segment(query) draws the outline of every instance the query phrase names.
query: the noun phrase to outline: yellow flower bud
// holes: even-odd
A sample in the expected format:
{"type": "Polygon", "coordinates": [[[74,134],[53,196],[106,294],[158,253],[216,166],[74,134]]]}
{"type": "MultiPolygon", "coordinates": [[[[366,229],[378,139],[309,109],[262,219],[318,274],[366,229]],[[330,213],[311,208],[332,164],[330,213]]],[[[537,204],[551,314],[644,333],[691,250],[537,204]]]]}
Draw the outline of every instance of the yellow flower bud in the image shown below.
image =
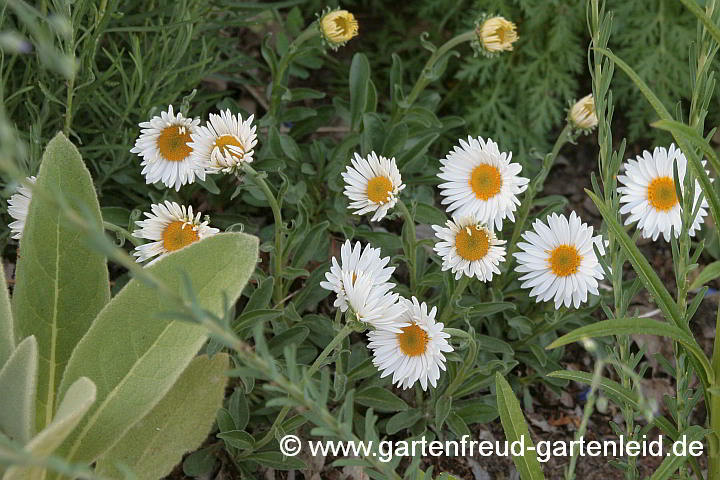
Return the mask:
{"type": "Polygon", "coordinates": [[[477,26],[476,31],[478,36],[478,40],[485,51],[491,54],[497,53],[503,51],[513,51],[512,45],[518,38],[515,24],[500,16],[486,18],[482,23],[477,26]]]}
{"type": "Polygon", "coordinates": [[[336,10],[334,11],[329,11],[322,16],[319,21],[320,26],[320,30],[324,38],[331,47],[336,48],[343,45],[352,38],[358,35],[358,23],[354,16],[346,10],[336,10]]]}
{"type": "Polygon", "coordinates": [[[598,125],[598,120],[596,115],[594,99],[591,93],[578,101],[571,107],[569,114],[569,118],[572,125],[577,129],[589,131],[598,125]]]}

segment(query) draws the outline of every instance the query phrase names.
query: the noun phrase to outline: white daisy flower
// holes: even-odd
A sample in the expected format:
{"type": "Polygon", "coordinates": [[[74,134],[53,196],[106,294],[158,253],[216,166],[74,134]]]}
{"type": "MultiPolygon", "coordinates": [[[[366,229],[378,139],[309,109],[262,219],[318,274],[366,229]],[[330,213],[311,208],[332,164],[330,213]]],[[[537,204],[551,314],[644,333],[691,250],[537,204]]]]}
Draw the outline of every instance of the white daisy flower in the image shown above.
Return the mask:
{"type": "Polygon", "coordinates": [[[460,140],[460,147],[456,146],[441,162],[442,166],[438,177],[446,181],[439,185],[443,197],[442,204],[449,204],[448,211],[459,217],[474,216],[481,222],[498,230],[502,229],[503,219],[508,218],[514,222],[514,212],[520,203],[516,196],[526,190],[529,179],[518,176],[522,169],[520,164],[511,162],[512,153],[500,152],[497,144],[489,138],[486,143],[482,137],[468,137],[468,141],[460,140]]]}
{"type": "MultiPolygon", "coordinates": [[[[17,189],[17,193],[13,194],[8,200],[8,214],[15,220],[7,225],[11,231],[11,238],[19,240],[22,236],[32,197],[32,193],[31,189],[21,184],[17,189]]],[[[34,185],[36,181],[36,176],[31,176],[26,179],[30,184],[34,185]]]]}
{"type": "Polygon", "coordinates": [[[437,237],[440,241],[435,244],[434,251],[443,258],[442,271],[451,270],[457,280],[461,278],[463,274],[469,277],[475,276],[479,281],[491,281],[494,273],[500,275],[498,265],[505,260],[506,251],[504,245],[506,241],[498,240],[494,232],[480,223],[473,217],[466,217],[452,221],[447,221],[446,226],[432,225],[437,237]]]}
{"type": "Polygon", "coordinates": [[[220,230],[208,226],[208,221],[201,222],[201,213],[193,214],[192,206],[186,207],[173,202],[165,201],[164,204],[151,204],[151,213],[145,212],[146,220],[136,221],[138,228],[132,234],[136,237],[151,240],[152,242],[137,247],[133,254],[140,263],[155,257],[158,257],[147,265],[151,265],[165,255],[210,236],[217,234],[220,230]]]}
{"type": "Polygon", "coordinates": [[[401,318],[407,325],[398,332],[381,329],[368,333],[369,342],[368,346],[373,352],[373,364],[381,370],[381,378],[393,374],[393,383],[405,389],[412,387],[419,379],[422,389],[427,391],[428,383],[435,388],[440,375],[440,370],[445,370],[445,354],[454,350],[448,341],[451,336],[443,331],[444,324],[435,322],[436,306],[429,313],[426,303],[420,304],[416,298],[412,296],[412,300],[401,299],[407,309],[401,318]]]}
{"type": "MultiPolygon", "coordinates": [[[[381,258],[381,249],[372,247],[369,243],[363,250],[361,242],[356,242],[353,248],[350,240],[346,240],[341,249],[341,259],[340,264],[333,256],[331,270],[325,274],[327,281],[320,282],[321,287],[336,293],[337,297],[333,307],[340,308],[343,313],[348,309],[347,296],[343,284],[343,273],[348,272],[356,276],[360,271],[366,274],[372,279],[373,285],[378,286],[387,283],[396,267],[386,267],[390,260],[390,256],[381,258]]],[[[390,284],[390,289],[395,285],[390,284]]]]}
{"type": "Polygon", "coordinates": [[[518,242],[517,246],[524,252],[513,253],[518,262],[517,272],[525,275],[521,276],[522,288],[531,288],[530,297],[536,296],[537,303],[554,299],[556,310],[563,304],[568,308],[572,303],[576,309],[583,302],[587,302],[587,293],[598,294],[598,280],[603,278],[603,272],[592,246],[597,245],[599,252],[604,255],[604,246],[601,236],[593,236],[593,227],[581,222],[576,213],[572,211],[569,220],[563,215],[553,214],[547,217],[548,226],[538,219],[533,224],[534,231],[526,231],[522,236],[526,242],[518,242]]]}
{"type": "Polygon", "coordinates": [[[196,176],[203,181],[205,177],[205,170],[192,156],[193,148],[188,144],[200,121],[199,119],[192,119],[184,117],[181,113],[173,114],[173,105],[169,105],[167,112],[161,112],[159,116],[155,116],[148,122],[140,122],[141,133],[130,152],[140,155],[143,159],[141,166],[143,166],[142,174],[146,177],[146,184],[161,182],[170,188],[175,188],[177,192],[182,185],[193,183],[196,176]]]}
{"type": "Polygon", "coordinates": [[[351,160],[352,166],[347,166],[347,172],[341,173],[346,185],[344,193],[351,201],[348,208],[357,210],[353,214],[360,215],[370,212],[375,212],[371,221],[378,221],[385,217],[387,213],[397,202],[399,192],[405,188],[394,158],[388,159],[371,151],[366,160],[355,153],[355,158],[351,160]]]}
{"type": "Polygon", "coordinates": [[[242,164],[253,162],[254,147],[257,143],[256,126],[252,124],[255,115],[250,115],[244,122],[240,114],[234,115],[228,109],[218,114],[209,114],[209,120],[205,126],[198,127],[197,131],[191,135],[192,141],[189,145],[193,148],[193,156],[199,164],[203,165],[209,173],[236,173],[242,169],[242,164]]]}
{"type": "Polygon", "coordinates": [[[398,318],[405,312],[405,304],[398,302],[399,294],[388,292],[394,285],[390,283],[375,284],[371,275],[363,272],[353,272],[347,271],[342,274],[343,285],[349,309],[358,321],[365,323],[377,329],[384,329],[400,333],[402,327],[409,325],[398,318]]]}
{"type": "MultiPolygon", "coordinates": [[[[683,182],[687,167],[686,156],[672,143],[668,151],[663,147],[656,147],[651,155],[649,151],[644,151],[642,156],[637,156],[637,160],[628,160],[625,164],[625,175],[618,175],[618,180],[625,186],[617,188],[621,195],[620,201],[623,205],[620,210],[621,214],[631,213],[625,221],[625,226],[638,221],[637,228],[642,229],[643,237],[655,241],[661,232],[666,241],[670,240],[671,231],[674,226],[675,237],[679,237],[682,226],[682,208],[676,194],[673,170],[673,164],[677,162],[678,176],[683,191],[683,182]]],[[[704,199],[689,231],[689,236],[694,236],[707,215],[708,202],[704,199]]],[[[699,182],[695,180],[695,190],[694,209],[702,192],[699,182]]]]}

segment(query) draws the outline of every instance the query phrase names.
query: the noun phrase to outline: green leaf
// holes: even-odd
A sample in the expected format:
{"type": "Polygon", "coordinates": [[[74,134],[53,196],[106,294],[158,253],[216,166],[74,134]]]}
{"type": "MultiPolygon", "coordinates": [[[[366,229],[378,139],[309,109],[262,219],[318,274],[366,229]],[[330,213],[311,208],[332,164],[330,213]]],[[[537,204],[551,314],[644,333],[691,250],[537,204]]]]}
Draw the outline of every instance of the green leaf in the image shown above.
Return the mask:
{"type": "Polygon", "coordinates": [[[38,351],[36,339],[31,336],[22,341],[11,355],[0,371],[0,431],[23,445],[29,441],[35,430],[35,399],[38,357],[38,351]]]}
{"type": "Polygon", "coordinates": [[[712,384],[714,375],[709,361],[700,347],[692,336],[679,328],[667,323],[647,318],[621,318],[601,321],[575,330],[557,339],[545,348],[552,349],[585,339],[607,336],[618,335],[645,334],[656,335],[675,340],[682,344],[700,363],[705,371],[705,378],[712,384]]]}
{"type": "Polygon", "coordinates": [[[537,480],[545,478],[534,448],[530,449],[533,445],[525,420],[518,401],[509,384],[500,373],[496,372],[495,377],[497,396],[497,403],[502,425],[508,442],[516,442],[523,441],[525,450],[520,456],[511,456],[522,480],[537,480]]]}
{"type": "Polygon", "coordinates": [[[22,253],[17,263],[16,280],[12,301],[16,341],[34,335],[38,343],[39,360],[38,365],[36,426],[39,431],[49,424],[56,409],[57,390],[71,353],[101,309],[106,305],[110,297],[107,262],[105,257],[88,246],[74,225],[69,222],[54,198],[60,195],[76,210],[82,213],[86,220],[102,228],[100,209],[90,174],[76,148],[61,132],[48,143],[33,191],[42,193],[33,196],[20,245],[22,253]]]}
{"type": "MultiPolygon", "coordinates": [[[[637,411],[642,410],[637,394],[631,390],[624,387],[618,383],[601,376],[598,380],[599,385],[608,395],[608,397],[613,397],[629,405],[637,411]]],[[[587,385],[591,385],[594,379],[593,374],[586,372],[565,370],[548,373],[547,377],[564,379],[573,381],[587,385]]]]}
{"type": "Polygon", "coordinates": [[[141,479],[154,479],[166,477],[180,461],[186,452],[196,449],[206,439],[215,419],[216,411],[222,404],[228,379],[224,374],[229,364],[229,356],[225,354],[217,354],[211,359],[204,355],[195,358],[166,395],[146,416],[129,430],[112,449],[100,458],[96,466],[96,473],[111,478],[121,478],[123,473],[115,465],[122,464],[130,468],[141,479]]]}
{"type": "Polygon", "coordinates": [[[720,277],[720,261],[716,261],[707,265],[698,275],[688,289],[691,291],[701,287],[710,281],[720,277]]]}
{"type": "Polygon", "coordinates": [[[0,256],[0,369],[11,355],[15,348],[13,328],[13,321],[10,303],[9,293],[5,278],[5,274],[2,259],[0,256]]]}
{"type": "MultiPolygon", "coordinates": [[[[676,456],[672,448],[670,448],[667,456],[651,476],[649,480],[667,480],[685,463],[688,457],[688,451],[686,450],[684,455],[676,456]]],[[[685,444],[687,448],[693,442],[702,440],[710,431],[698,426],[690,426],[680,435],[681,439],[685,436],[685,444]]]]}
{"type": "Polygon", "coordinates": [[[240,430],[231,430],[216,434],[217,437],[222,439],[232,446],[240,449],[247,450],[252,449],[255,441],[252,435],[244,431],[240,430]]]}
{"type": "Polygon", "coordinates": [[[442,431],[442,427],[450,412],[452,405],[452,397],[445,395],[439,397],[435,406],[435,424],[438,431],[442,431]]]}
{"type": "MultiPolygon", "coordinates": [[[[51,423],[28,443],[24,449],[36,459],[45,459],[52,454],[76,427],[94,403],[96,398],[96,388],[93,382],[85,377],[81,377],[68,388],[51,423]]],[[[44,480],[46,472],[43,467],[17,466],[9,469],[2,480],[44,480]]]]}
{"type": "Polygon", "coordinates": [[[364,113],[367,101],[369,78],[370,80],[370,66],[367,57],[361,53],[356,53],[353,57],[350,69],[349,83],[350,97],[351,131],[357,131],[361,119],[364,113]]]}
{"type": "Polygon", "coordinates": [[[377,411],[384,412],[394,412],[407,410],[408,408],[407,404],[401,399],[391,392],[381,387],[371,387],[358,392],[355,396],[356,403],[365,406],[373,408],[377,411]]]}
{"type": "Polygon", "coordinates": [[[307,470],[307,465],[302,460],[292,457],[283,457],[282,453],[278,452],[264,452],[260,453],[254,453],[245,458],[254,461],[261,465],[278,470],[307,470]]]}
{"type": "Polygon", "coordinates": [[[680,0],[690,12],[697,17],[699,21],[703,23],[703,24],[714,38],[716,42],[720,44],[720,29],[716,24],[701,8],[697,3],[696,0],[680,0]]]}
{"type": "Polygon", "coordinates": [[[411,427],[423,416],[422,411],[415,408],[403,411],[396,414],[390,418],[386,426],[386,431],[388,435],[393,435],[404,429],[411,427]]]}
{"type": "MultiPolygon", "coordinates": [[[[61,385],[61,392],[79,376],[89,376],[98,386],[98,401],[81,427],[63,446],[61,451],[68,461],[90,463],[112,447],[132,425],[145,416],[164,397],[206,340],[206,329],[198,324],[168,318],[167,312],[177,311],[179,307],[174,297],[165,295],[134,278],[103,310],[73,353],[61,385]]],[[[161,259],[145,269],[169,290],[186,296],[184,276],[191,282],[199,307],[221,318],[224,308],[238,298],[256,264],[258,245],[258,238],[239,233],[221,233],[190,245],[161,259]]]]}

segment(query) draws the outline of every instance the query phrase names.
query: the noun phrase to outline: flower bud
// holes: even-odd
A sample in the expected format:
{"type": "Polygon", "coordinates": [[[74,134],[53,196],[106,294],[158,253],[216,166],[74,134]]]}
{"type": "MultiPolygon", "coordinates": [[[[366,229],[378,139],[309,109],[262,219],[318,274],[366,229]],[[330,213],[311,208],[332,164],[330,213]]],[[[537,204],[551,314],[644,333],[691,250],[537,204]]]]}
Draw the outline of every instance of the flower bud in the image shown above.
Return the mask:
{"type": "Polygon", "coordinates": [[[593,96],[590,94],[577,101],[570,109],[569,114],[569,121],[574,128],[588,132],[595,128],[598,123],[598,121],[595,110],[595,105],[593,96]]]}
{"type": "Polygon", "coordinates": [[[503,51],[513,51],[513,44],[518,38],[515,24],[500,16],[486,16],[476,23],[477,42],[472,42],[479,51],[487,56],[493,56],[503,51]]]}
{"type": "Polygon", "coordinates": [[[328,10],[319,19],[319,26],[322,36],[325,41],[331,48],[335,49],[346,44],[349,40],[358,35],[358,23],[354,16],[346,10],[336,10],[332,11],[328,10]]]}

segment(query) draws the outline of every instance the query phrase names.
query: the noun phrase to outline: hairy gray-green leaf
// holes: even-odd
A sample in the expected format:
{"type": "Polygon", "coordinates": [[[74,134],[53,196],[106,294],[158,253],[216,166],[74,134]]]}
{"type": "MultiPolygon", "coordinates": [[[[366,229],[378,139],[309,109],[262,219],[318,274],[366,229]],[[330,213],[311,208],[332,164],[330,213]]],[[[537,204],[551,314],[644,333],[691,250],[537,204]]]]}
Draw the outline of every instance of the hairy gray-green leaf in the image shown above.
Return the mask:
{"type": "Polygon", "coordinates": [[[38,357],[38,351],[36,339],[31,336],[20,343],[0,371],[0,431],[21,444],[27,443],[33,434],[35,427],[35,399],[38,357]]]}
{"type": "MultiPolygon", "coordinates": [[[[25,446],[25,450],[36,459],[45,459],[55,451],[59,445],[63,442],[79,423],[95,401],[96,395],[96,388],[93,382],[86,377],[82,377],[72,384],[63,398],[52,421],[44,430],[39,433],[25,446]]],[[[2,480],[43,480],[46,472],[43,467],[33,466],[11,467],[4,476],[2,480]]]]}
{"type": "MultiPolygon", "coordinates": [[[[89,376],[98,386],[98,401],[79,428],[61,448],[62,454],[71,462],[92,462],[114,445],[131,426],[146,415],[170,389],[206,340],[206,330],[201,325],[158,315],[176,311],[181,307],[176,300],[134,278],[103,310],[73,353],[61,385],[61,392],[79,376],[89,376]]],[[[220,317],[225,306],[230,305],[237,299],[256,264],[258,245],[258,238],[240,233],[222,233],[193,244],[167,256],[145,269],[169,290],[185,296],[185,276],[191,283],[200,307],[220,317]]]]}
{"type": "Polygon", "coordinates": [[[534,449],[530,449],[533,445],[525,420],[518,401],[508,382],[500,373],[496,372],[495,376],[497,395],[497,403],[502,425],[508,442],[514,442],[524,440],[525,451],[519,456],[511,456],[522,480],[537,480],[545,478],[534,449]]]}
{"type": "Polygon", "coordinates": [[[211,359],[204,355],[195,358],[167,394],[153,409],[147,416],[133,426],[111,450],[101,457],[96,466],[96,472],[110,478],[121,478],[123,473],[115,466],[122,463],[130,468],[140,479],[152,480],[165,477],[181,460],[184,453],[196,449],[206,438],[213,424],[217,409],[221,407],[228,378],[224,374],[229,364],[229,356],[225,354],[217,354],[211,359]]]}
{"type": "Polygon", "coordinates": [[[8,288],[6,282],[2,259],[0,257],[0,369],[12,353],[15,347],[13,328],[13,321],[8,288]]]}
{"type": "Polygon", "coordinates": [[[73,349],[87,331],[94,319],[110,298],[107,263],[104,256],[89,248],[77,228],[68,221],[57,201],[58,194],[76,210],[83,213],[87,221],[102,225],[100,209],[90,174],[76,148],[62,133],[58,133],[47,145],[34,188],[34,192],[20,245],[22,253],[17,263],[16,280],[12,301],[16,341],[34,335],[37,341],[39,354],[37,390],[37,407],[36,424],[38,432],[51,422],[56,407],[57,389],[73,349]]]}

